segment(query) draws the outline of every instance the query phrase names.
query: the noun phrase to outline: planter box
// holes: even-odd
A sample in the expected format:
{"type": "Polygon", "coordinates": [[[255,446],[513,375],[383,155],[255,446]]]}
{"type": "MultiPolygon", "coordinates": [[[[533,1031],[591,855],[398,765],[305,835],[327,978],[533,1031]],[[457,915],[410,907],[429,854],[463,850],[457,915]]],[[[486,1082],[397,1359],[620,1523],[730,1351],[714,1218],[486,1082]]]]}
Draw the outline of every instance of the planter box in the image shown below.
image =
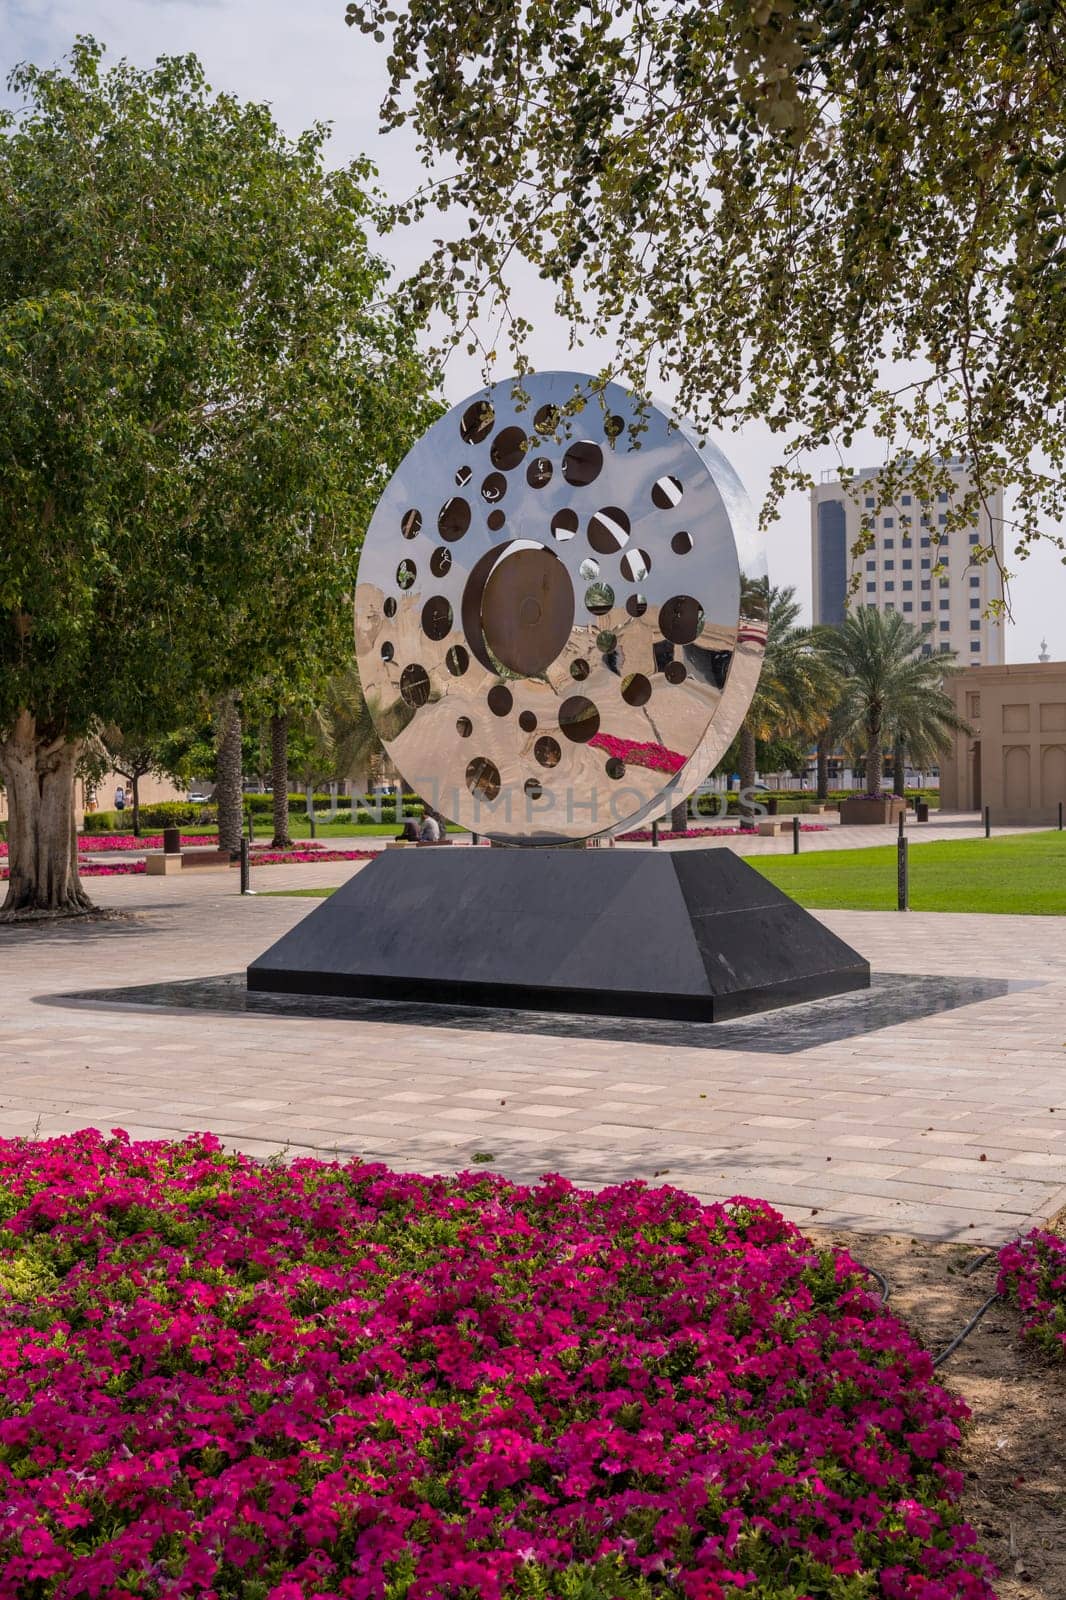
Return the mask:
{"type": "Polygon", "coordinates": [[[859,797],[841,801],[839,806],[841,825],[883,824],[897,823],[898,818],[906,813],[906,801],[899,797],[891,797],[884,799],[870,799],[859,797]]]}

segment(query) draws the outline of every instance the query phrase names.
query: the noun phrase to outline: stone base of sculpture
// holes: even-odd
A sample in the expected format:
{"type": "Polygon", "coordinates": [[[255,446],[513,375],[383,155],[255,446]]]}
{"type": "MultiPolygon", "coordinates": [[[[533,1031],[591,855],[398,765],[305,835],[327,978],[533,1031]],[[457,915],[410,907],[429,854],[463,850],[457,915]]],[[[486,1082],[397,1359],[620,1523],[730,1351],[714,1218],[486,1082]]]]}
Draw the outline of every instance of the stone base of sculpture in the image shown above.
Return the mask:
{"type": "Polygon", "coordinates": [[[250,990],[711,1022],[867,987],[870,967],[856,952],[726,848],[694,851],[535,849],[397,851],[379,856],[262,955],[246,971],[250,990]]]}

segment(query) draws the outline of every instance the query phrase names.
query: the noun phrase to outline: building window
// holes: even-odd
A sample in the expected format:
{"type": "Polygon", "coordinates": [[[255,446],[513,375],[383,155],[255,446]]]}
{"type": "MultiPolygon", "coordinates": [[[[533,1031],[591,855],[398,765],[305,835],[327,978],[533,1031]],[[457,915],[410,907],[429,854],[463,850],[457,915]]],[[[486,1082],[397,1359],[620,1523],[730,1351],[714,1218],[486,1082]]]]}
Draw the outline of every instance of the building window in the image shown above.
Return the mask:
{"type": "Polygon", "coordinates": [[[970,602],[970,609],[980,609],[980,599],[977,597],[971,597],[970,602]]]}
{"type": "Polygon", "coordinates": [[[923,645],[921,653],[923,657],[929,657],[932,653],[931,645],[923,645]]]}
{"type": "Polygon", "coordinates": [[[905,579],[902,583],[902,587],[904,591],[911,591],[913,588],[913,580],[905,579]]]}
{"type": "Polygon", "coordinates": [[[912,501],[912,497],[908,494],[901,495],[901,504],[905,506],[911,505],[912,501]]]}
{"type": "MultiPolygon", "coordinates": [[[[929,527],[930,523],[930,520],[928,515],[923,514],[920,519],[920,525],[924,528],[929,527]]],[[[927,545],[929,541],[927,537],[923,537],[922,541],[923,545],[927,545]]]]}
{"type": "Polygon", "coordinates": [[[866,582],[866,593],[876,593],[876,582],[866,582]]]}
{"type": "Polygon", "coordinates": [[[940,513],[938,516],[938,525],[945,525],[947,521],[947,517],[946,513],[940,513]]]}
{"type": "Polygon", "coordinates": [[[970,533],[969,538],[969,545],[974,546],[980,542],[978,533],[970,533]]]}
{"type": "Polygon", "coordinates": [[[895,606],[891,601],[885,604],[884,610],[887,612],[891,612],[895,610],[895,606]]]}
{"type": "Polygon", "coordinates": [[[876,572],[876,560],[867,560],[866,565],[866,572],[876,572]]]}
{"type": "Polygon", "coordinates": [[[922,535],[920,542],[921,548],[929,548],[931,543],[930,537],[926,535],[922,535]]]}
{"type": "Polygon", "coordinates": [[[950,599],[941,598],[939,602],[939,607],[940,611],[946,611],[950,609],[950,599]]]}
{"type": "Polygon", "coordinates": [[[884,562],[884,571],[894,571],[894,559],[889,559],[884,562]]]}
{"type": "Polygon", "coordinates": [[[942,504],[946,504],[949,497],[947,492],[942,491],[937,494],[938,503],[942,504]]]}
{"type": "Polygon", "coordinates": [[[970,631],[980,631],[982,624],[980,620],[971,619],[970,624],[970,631]]]}
{"type": "Polygon", "coordinates": [[[910,601],[903,601],[902,608],[903,612],[913,612],[913,603],[910,601]]]}
{"type": "Polygon", "coordinates": [[[866,497],[864,503],[866,509],[872,509],[875,505],[875,499],[872,497],[866,497]]]}
{"type": "Polygon", "coordinates": [[[894,518],[890,517],[884,517],[882,521],[882,527],[885,529],[889,529],[894,527],[894,518]]]}
{"type": "Polygon", "coordinates": [[[921,589],[924,591],[930,590],[931,586],[930,580],[926,579],[922,579],[920,585],[921,589]]]}
{"type": "Polygon", "coordinates": [[[921,601],[921,608],[922,612],[926,612],[931,611],[931,602],[927,601],[921,601]]]}
{"type": "Polygon", "coordinates": [[[909,535],[905,535],[902,540],[902,544],[903,548],[912,548],[912,540],[909,535]]]}
{"type": "Polygon", "coordinates": [[[940,653],[949,653],[951,649],[950,644],[942,641],[939,647],[940,653]]]}
{"type": "Polygon", "coordinates": [[[921,570],[929,570],[931,567],[931,558],[921,558],[921,570]]]}
{"type": "Polygon", "coordinates": [[[970,578],[970,588],[978,588],[980,584],[980,575],[972,575],[970,578]]]}
{"type": "Polygon", "coordinates": [[[885,550],[890,550],[894,548],[894,540],[891,538],[885,538],[882,542],[882,548],[885,550]]]}
{"type": "Polygon", "coordinates": [[[911,558],[904,558],[902,561],[902,566],[903,570],[912,570],[913,566],[913,562],[911,558]]]}
{"type": "Polygon", "coordinates": [[[894,580],[889,580],[885,582],[884,587],[886,592],[894,592],[894,580]]]}
{"type": "Polygon", "coordinates": [[[939,631],[942,633],[950,631],[950,622],[947,620],[941,620],[939,626],[939,631]]]}
{"type": "Polygon", "coordinates": [[[971,641],[970,648],[971,653],[978,652],[980,651],[981,646],[979,641],[971,641]]]}

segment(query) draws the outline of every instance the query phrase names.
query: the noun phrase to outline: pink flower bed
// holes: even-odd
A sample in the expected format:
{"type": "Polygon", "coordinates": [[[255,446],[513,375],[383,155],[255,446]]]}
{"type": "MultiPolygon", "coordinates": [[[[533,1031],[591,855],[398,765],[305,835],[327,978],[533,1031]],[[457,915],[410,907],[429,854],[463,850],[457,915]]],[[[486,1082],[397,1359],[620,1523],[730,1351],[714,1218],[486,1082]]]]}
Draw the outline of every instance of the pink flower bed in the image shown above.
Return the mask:
{"type": "Polygon", "coordinates": [[[846,1253],[818,1250],[758,1200],[708,1206],[681,1192],[629,1184],[590,1194],[553,1175],[528,1188],[479,1172],[432,1178],[306,1159],[281,1167],[226,1153],[212,1136],[143,1145],[91,1130],[47,1142],[0,1141],[0,1364],[0,1593],[23,1596],[309,1600],[333,1594],[353,1600],[654,1600],[667,1595],[714,1600],[748,1589],[761,1597],[908,1600],[991,1600],[988,1565],[955,1508],[962,1477],[951,1460],[966,1407],[934,1381],[930,1357],[879,1303],[846,1253]]]}
{"type": "MultiPolygon", "coordinates": [[[[116,835],[79,835],[78,840],[78,850],[96,853],[105,853],[115,851],[162,850],[164,841],[162,834],[149,835],[138,838],[131,834],[116,835]]],[[[217,836],[204,834],[181,834],[181,846],[217,845],[217,836]]]]}
{"type": "Polygon", "coordinates": [[[598,733],[589,740],[590,747],[606,751],[608,755],[620,759],[625,763],[671,774],[680,770],[685,765],[685,757],[659,744],[637,742],[620,738],[604,733],[598,733]]]}
{"type": "Polygon", "coordinates": [[[1023,1239],[1010,1242],[1000,1250],[997,1289],[1017,1305],[1024,1319],[1024,1334],[1060,1360],[1066,1359],[1066,1239],[1035,1228],[1023,1239]]]}
{"type": "MultiPolygon", "coordinates": [[[[689,828],[683,832],[664,829],[660,828],[658,836],[661,841],[683,838],[708,837],[731,837],[740,835],[743,831],[737,826],[701,826],[689,828]]],[[[629,842],[646,842],[654,838],[650,828],[643,828],[617,836],[623,840],[629,842]]],[[[827,824],[800,823],[800,832],[827,831],[827,824]]]]}
{"type": "MultiPolygon", "coordinates": [[[[374,855],[374,851],[358,850],[299,849],[291,851],[272,851],[268,849],[255,852],[252,858],[252,864],[257,867],[263,865],[369,859],[374,855]]],[[[144,860],[108,863],[79,862],[79,877],[145,874],[147,869],[144,860]]],[[[0,869],[0,881],[8,877],[8,869],[0,869]]]]}

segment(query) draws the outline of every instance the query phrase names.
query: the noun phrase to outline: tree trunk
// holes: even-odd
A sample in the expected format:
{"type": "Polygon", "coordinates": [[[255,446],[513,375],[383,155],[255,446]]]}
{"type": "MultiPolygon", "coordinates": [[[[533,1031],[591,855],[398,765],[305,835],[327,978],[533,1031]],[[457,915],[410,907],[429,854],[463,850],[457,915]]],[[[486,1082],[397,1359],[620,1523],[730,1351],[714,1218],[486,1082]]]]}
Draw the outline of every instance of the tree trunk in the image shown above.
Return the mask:
{"type": "Polygon", "coordinates": [[[688,806],[686,797],[675,804],[671,811],[670,824],[670,830],[675,833],[686,834],[688,826],[688,806]]]}
{"type": "Polygon", "coordinates": [[[895,795],[901,798],[905,796],[905,750],[901,741],[897,739],[894,744],[893,751],[893,791],[895,795]]]}
{"type": "Polygon", "coordinates": [[[752,831],[755,826],[754,802],[751,796],[756,780],[756,743],[753,729],[746,719],[741,726],[739,737],[738,765],[740,784],[740,826],[743,831],[752,831]]]}
{"type": "Polygon", "coordinates": [[[871,796],[881,796],[883,776],[882,726],[879,716],[870,719],[867,725],[866,786],[866,793],[871,796]]]}
{"type": "Polygon", "coordinates": [[[817,742],[816,752],[817,762],[817,797],[819,801],[827,801],[829,791],[829,738],[827,732],[823,732],[817,742]]]}
{"type": "Polygon", "coordinates": [[[131,779],[132,811],[132,823],[134,836],[139,838],[141,833],[139,791],[139,776],[135,769],[131,779]]]}
{"type": "Polygon", "coordinates": [[[48,914],[80,914],[95,909],[81,886],[78,870],[74,799],[76,769],[81,753],[80,742],[40,735],[33,714],[24,710],[18,714],[8,738],[0,741],[0,772],[8,798],[8,884],[2,915],[8,917],[48,914]]]}
{"type": "Polygon", "coordinates": [[[272,847],[276,849],[291,848],[289,809],[288,741],[289,719],[288,714],[278,712],[271,716],[271,760],[273,803],[273,831],[272,847]]]}
{"type": "Polygon", "coordinates": [[[215,795],[218,808],[218,829],[219,847],[237,855],[241,847],[243,816],[241,719],[236,696],[231,694],[225,697],[221,705],[217,749],[217,777],[215,795]]]}

